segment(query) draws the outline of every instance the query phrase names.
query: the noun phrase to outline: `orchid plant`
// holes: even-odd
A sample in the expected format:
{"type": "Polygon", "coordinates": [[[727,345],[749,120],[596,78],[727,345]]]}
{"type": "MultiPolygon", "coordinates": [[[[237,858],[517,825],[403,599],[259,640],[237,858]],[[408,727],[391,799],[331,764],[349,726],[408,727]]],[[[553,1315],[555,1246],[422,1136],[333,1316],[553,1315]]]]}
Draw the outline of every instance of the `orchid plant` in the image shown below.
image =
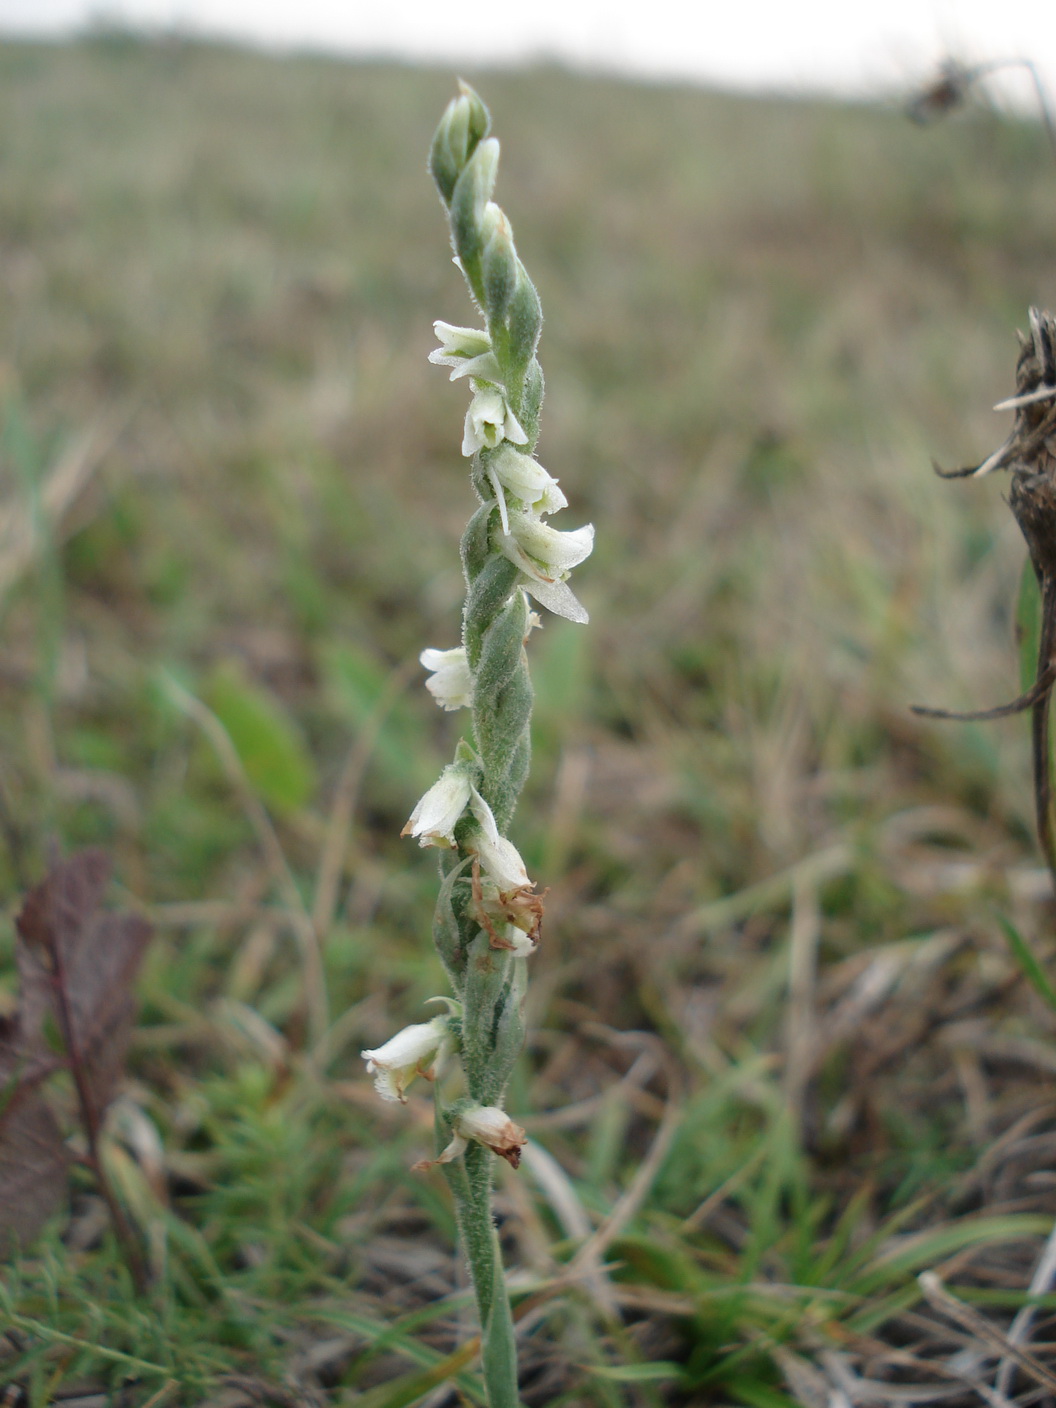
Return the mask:
{"type": "Polygon", "coordinates": [[[447,1011],[406,1029],[377,1049],[363,1052],[381,1097],[400,1101],[416,1076],[435,1081],[437,1157],[416,1167],[441,1167],[451,1187],[480,1315],[484,1375],[491,1408],[510,1408],[518,1402],[515,1336],[492,1210],[493,1154],[517,1168],[526,1133],[503,1110],[505,1087],[524,1040],[523,1005],[529,959],[539,940],[543,901],[507,833],[529,767],[532,694],[524,644],[539,621],[527,598],[573,622],[586,623],[587,613],[566,582],[571,570],[591,554],[593,526],[562,532],[546,521],[568,504],[556,481],[534,458],[544,383],[536,352],[542,321],[538,295],[517,255],[508,218],[492,198],[500,155],[487,108],[464,83],[444,114],[431,147],[430,169],[448,216],[455,259],[485,325],[481,329],[434,323],[440,345],[429,357],[472,391],[461,444],[478,504],[461,539],[461,559],[467,590],[460,647],[422,651],[429,692],[444,710],[470,709],[473,724],[440,777],[416,805],[403,832],[439,852],[441,881],[432,935],[456,996],[436,999],[447,1011]]]}

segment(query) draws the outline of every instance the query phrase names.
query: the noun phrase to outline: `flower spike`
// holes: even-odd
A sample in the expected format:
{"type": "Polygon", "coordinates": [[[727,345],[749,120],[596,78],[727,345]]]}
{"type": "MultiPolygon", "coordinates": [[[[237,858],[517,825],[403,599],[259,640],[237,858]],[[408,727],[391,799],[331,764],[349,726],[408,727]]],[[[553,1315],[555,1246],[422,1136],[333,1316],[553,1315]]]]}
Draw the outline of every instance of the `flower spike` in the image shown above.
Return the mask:
{"type": "Polygon", "coordinates": [[[416,805],[402,833],[438,850],[442,879],[433,921],[433,941],[460,1003],[460,1011],[406,1028],[381,1047],[362,1052],[381,1098],[400,1101],[413,1078],[435,1078],[437,1156],[415,1167],[442,1169],[452,1189],[481,1314],[484,1371],[489,1404],[517,1403],[515,1341],[490,1208],[494,1157],[517,1167],[527,1136],[503,1109],[505,1090],[523,1043],[527,962],[539,942],[544,904],[508,831],[529,764],[532,691],[525,652],[529,634],[540,622],[527,597],[572,622],[585,622],[588,614],[566,583],[571,571],[590,555],[595,534],[591,524],[563,533],[548,521],[568,505],[564,491],[535,457],[544,381],[536,352],[543,320],[538,295],[517,253],[509,219],[494,199],[500,151],[484,103],[464,84],[443,115],[431,149],[430,168],[448,218],[453,253],[484,326],[468,327],[436,320],[437,345],[428,358],[471,392],[460,445],[479,504],[462,537],[461,558],[467,593],[459,648],[421,652],[428,692],[444,711],[470,710],[471,727],[440,777],[416,805]]]}

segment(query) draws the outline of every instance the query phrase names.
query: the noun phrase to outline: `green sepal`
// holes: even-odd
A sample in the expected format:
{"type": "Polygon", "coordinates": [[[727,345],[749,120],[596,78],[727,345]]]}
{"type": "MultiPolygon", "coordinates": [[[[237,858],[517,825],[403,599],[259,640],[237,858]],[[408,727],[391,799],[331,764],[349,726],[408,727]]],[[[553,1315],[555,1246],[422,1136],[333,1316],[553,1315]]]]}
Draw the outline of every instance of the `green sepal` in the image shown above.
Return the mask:
{"type": "Polygon", "coordinates": [[[482,635],[480,654],[475,671],[474,688],[488,708],[507,685],[524,659],[524,642],[528,632],[529,607],[524,592],[517,591],[503,606],[482,635]]]}
{"type": "Polygon", "coordinates": [[[528,732],[533,702],[533,692],[526,663],[522,665],[495,699],[491,709],[475,709],[474,724],[484,765],[484,776],[478,788],[492,809],[499,830],[504,833],[512,817],[530,763],[530,736],[528,732]]]}
{"type": "Polygon", "coordinates": [[[520,405],[516,409],[519,421],[529,438],[528,445],[522,447],[525,453],[530,453],[534,448],[539,432],[539,424],[544,392],[544,380],[541,366],[534,356],[526,372],[522,388],[520,405]]]}
{"type": "Polygon", "coordinates": [[[482,224],[484,209],[493,192],[497,166],[496,144],[490,143],[485,147],[478,146],[458,177],[452,195],[449,210],[452,241],[471,291],[479,303],[484,304],[484,292],[480,266],[483,242],[482,224]]]}
{"type": "Polygon", "coordinates": [[[517,287],[519,275],[525,278],[512,241],[502,233],[496,232],[487,242],[482,254],[482,271],[489,328],[505,319],[507,308],[517,287]]]}
{"type": "Polygon", "coordinates": [[[464,641],[470,670],[475,671],[479,662],[484,632],[514,590],[520,577],[519,569],[505,557],[493,553],[485,562],[483,566],[470,581],[464,612],[464,641]]]}
{"type": "Polygon", "coordinates": [[[489,801],[498,826],[505,832],[509,825],[519,797],[529,773],[531,762],[531,735],[526,726],[525,730],[507,758],[507,768],[503,781],[501,794],[493,802],[489,801]]]}
{"type": "Polygon", "coordinates": [[[493,449],[483,448],[474,455],[471,465],[470,476],[471,485],[486,510],[484,515],[483,550],[477,542],[478,553],[477,560],[479,564],[473,574],[475,576],[489,551],[490,537],[490,515],[495,499],[494,489],[486,472],[489,458],[497,452],[493,449]]]}
{"type": "Polygon", "coordinates": [[[441,885],[433,916],[432,929],[433,941],[452,986],[461,999],[463,994],[466,956],[467,907],[471,899],[471,890],[465,875],[471,859],[467,856],[460,860],[456,851],[447,851],[440,854],[441,885]]]}
{"type": "Polygon", "coordinates": [[[474,728],[485,773],[479,787],[494,812],[499,829],[504,831],[510,820],[525,777],[530,756],[529,726],[533,701],[533,693],[523,644],[528,630],[529,607],[524,592],[517,591],[484,633],[475,679],[474,702],[474,728]]]}
{"type": "Polygon", "coordinates": [[[522,265],[519,269],[519,280],[511,298],[507,319],[511,360],[520,368],[520,379],[524,378],[528,366],[535,354],[542,328],[542,311],[538,294],[522,265]]]}
{"type": "Polygon", "coordinates": [[[458,110],[457,100],[452,100],[434,136],[428,163],[428,169],[438,189],[444,204],[449,206],[457,179],[464,164],[464,155],[468,133],[468,122],[458,110]]]}
{"type": "Polygon", "coordinates": [[[471,145],[468,149],[469,155],[480,142],[488,136],[491,130],[491,120],[489,111],[481,98],[471,86],[460,80],[460,95],[467,102],[469,115],[469,136],[471,145]]]}
{"type": "Polygon", "coordinates": [[[492,947],[490,936],[481,929],[468,947],[464,993],[465,1009],[463,1039],[464,1062],[470,1097],[481,1105],[500,1105],[505,1087],[524,1042],[525,1030],[523,1009],[526,984],[526,961],[505,950],[492,947]]]}
{"type": "Polygon", "coordinates": [[[460,546],[462,564],[467,586],[471,586],[492,557],[491,538],[491,518],[496,508],[491,494],[490,485],[483,472],[483,464],[479,455],[474,460],[472,473],[475,485],[478,477],[486,487],[485,497],[491,501],[482,504],[472,517],[463,533],[460,546]]]}

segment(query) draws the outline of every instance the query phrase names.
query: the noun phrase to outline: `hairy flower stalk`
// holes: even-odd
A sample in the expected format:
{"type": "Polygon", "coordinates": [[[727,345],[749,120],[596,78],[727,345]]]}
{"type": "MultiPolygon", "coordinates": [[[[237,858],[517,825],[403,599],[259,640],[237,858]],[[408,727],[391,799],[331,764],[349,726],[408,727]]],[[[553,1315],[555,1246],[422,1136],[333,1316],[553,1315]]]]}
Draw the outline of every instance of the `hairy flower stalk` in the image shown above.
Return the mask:
{"type": "Polygon", "coordinates": [[[383,1098],[398,1100],[414,1076],[434,1076],[457,1050],[462,1088],[448,1096],[450,1080],[435,1079],[437,1156],[419,1167],[441,1167],[452,1189],[481,1319],[483,1367],[491,1408],[511,1408],[519,1402],[513,1325],[490,1205],[496,1156],[517,1167],[526,1134],[503,1109],[505,1088],[524,1039],[523,1007],[527,962],[538,941],[543,904],[507,831],[529,767],[532,696],[524,644],[537,619],[527,597],[571,621],[586,622],[588,615],[567,584],[568,573],[593,549],[593,527],[561,532],[546,520],[567,505],[556,480],[534,459],[544,378],[535,355],[542,322],[538,295],[516,253],[509,221],[492,198],[500,152],[485,106],[472,90],[461,84],[434,137],[429,166],[448,216],[455,258],[485,325],[480,329],[435,322],[439,346],[429,357],[470,391],[462,444],[479,504],[462,537],[461,556],[467,591],[460,648],[424,650],[421,663],[431,672],[426,686],[442,709],[471,709],[471,736],[459,742],[453,761],[415,807],[403,833],[440,852],[441,886],[433,924],[433,938],[457,998],[449,1015],[408,1029],[366,1057],[383,1098]]]}

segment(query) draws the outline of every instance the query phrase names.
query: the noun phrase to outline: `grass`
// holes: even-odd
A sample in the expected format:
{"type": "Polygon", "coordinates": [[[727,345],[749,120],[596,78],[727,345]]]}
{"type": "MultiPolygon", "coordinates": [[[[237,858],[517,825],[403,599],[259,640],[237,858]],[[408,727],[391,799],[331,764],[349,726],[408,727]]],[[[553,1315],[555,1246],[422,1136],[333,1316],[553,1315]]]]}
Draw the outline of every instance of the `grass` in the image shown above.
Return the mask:
{"type": "MultiPolygon", "coordinates": [[[[980,460],[1004,433],[988,406],[1011,390],[1015,331],[1031,302],[1052,303],[1052,174],[1041,130],[979,109],[923,132],[894,109],[748,98],[539,72],[473,74],[504,142],[500,196],[548,313],[541,353],[549,384],[540,456],[600,537],[577,587],[593,613],[589,632],[552,620],[533,642],[537,757],[515,838],[551,896],[531,994],[533,1033],[509,1102],[543,1151],[500,1182],[499,1206],[520,1318],[528,1405],[725,1404],[783,1408],[835,1370],[894,1381],[949,1381],[958,1331],[923,1304],[915,1275],[929,1267],[998,1326],[1014,1314],[1053,1216],[1052,1012],[1038,983],[1053,962],[1052,911],[1033,842],[1025,724],[942,726],[909,715],[909,702],[979,708],[1018,691],[1012,617],[1023,550],[997,483],[942,484],[928,466],[980,460]]],[[[119,897],[155,919],[127,1085],[110,1121],[106,1154],[155,1273],[149,1297],[135,1297],[89,1182],[0,1286],[0,1378],[30,1406],[107,1391],[135,1405],[481,1403],[467,1290],[441,1181],[408,1172],[431,1140],[428,1104],[381,1108],[359,1060],[443,987],[427,938],[436,880],[429,859],[397,838],[410,807],[450,754],[453,728],[418,687],[417,651],[454,643],[461,591],[454,546],[467,512],[457,395],[426,363],[432,319],[465,317],[423,158],[453,75],[101,35],[72,45],[0,45],[0,389],[3,393],[0,741],[8,917],[53,845],[104,844],[116,858],[119,897]],[[321,1040],[306,917],[319,919],[331,1026],[321,1040]]],[[[0,933],[0,1004],[14,1004],[10,917],[0,933]]]]}

